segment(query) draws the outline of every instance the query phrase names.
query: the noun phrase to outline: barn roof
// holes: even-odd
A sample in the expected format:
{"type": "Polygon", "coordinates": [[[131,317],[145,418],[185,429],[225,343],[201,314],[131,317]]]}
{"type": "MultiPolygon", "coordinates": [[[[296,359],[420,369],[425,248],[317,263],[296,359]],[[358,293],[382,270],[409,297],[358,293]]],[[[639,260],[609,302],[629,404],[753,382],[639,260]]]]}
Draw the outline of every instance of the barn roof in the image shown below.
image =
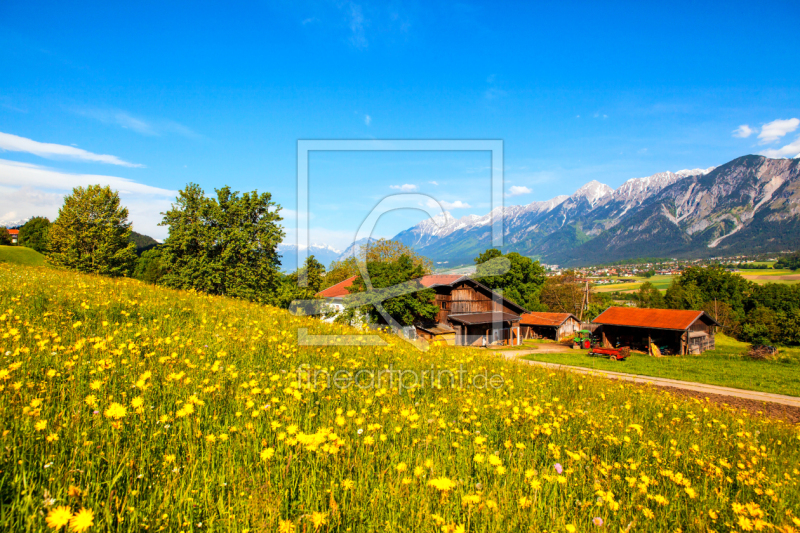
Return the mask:
{"type": "Polygon", "coordinates": [[[357,276],[352,276],[318,293],[317,292],[317,296],[328,298],[341,297],[349,295],[348,287],[352,286],[353,283],[357,276]]]}
{"type": "Polygon", "coordinates": [[[521,315],[520,325],[545,326],[559,327],[569,318],[571,317],[577,321],[577,317],[570,313],[535,312],[532,312],[521,315]]]}
{"type": "Polygon", "coordinates": [[[594,319],[593,323],[599,324],[683,331],[689,328],[695,322],[703,316],[710,324],[719,325],[715,320],[703,311],[690,310],[648,309],[625,307],[610,307],[594,319]]]}
{"type": "Polygon", "coordinates": [[[7,230],[10,235],[17,235],[19,234],[19,230],[17,229],[9,229],[7,230]]]}
{"type": "MultiPolygon", "coordinates": [[[[434,274],[424,276],[418,279],[425,288],[441,285],[449,285],[465,276],[450,274],[434,274]]],[[[348,289],[353,283],[357,276],[353,276],[316,294],[324,298],[341,297],[349,295],[348,289]]]]}

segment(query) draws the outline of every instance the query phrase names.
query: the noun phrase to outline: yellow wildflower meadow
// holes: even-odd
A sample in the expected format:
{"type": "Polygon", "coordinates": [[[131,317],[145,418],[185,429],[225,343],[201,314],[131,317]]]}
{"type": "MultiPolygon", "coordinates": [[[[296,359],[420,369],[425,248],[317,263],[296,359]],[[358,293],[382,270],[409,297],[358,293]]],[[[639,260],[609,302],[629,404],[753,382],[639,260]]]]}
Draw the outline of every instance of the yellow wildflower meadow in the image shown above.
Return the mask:
{"type": "Polygon", "coordinates": [[[136,282],[0,264],[0,531],[253,531],[400,531],[441,532],[545,530],[554,531],[797,531],[800,527],[800,433],[796,427],[701,402],[589,376],[552,372],[509,362],[481,350],[441,346],[422,353],[394,336],[384,335],[387,346],[300,346],[297,328],[335,337],[359,331],[247,302],[159,288],[136,282]],[[464,371],[464,382],[402,387],[378,379],[369,386],[337,386],[329,380],[307,380],[309,371],[329,375],[391,369],[419,372],[432,370],[464,371]],[[479,387],[470,377],[489,374],[502,377],[500,388],[479,387]]]}

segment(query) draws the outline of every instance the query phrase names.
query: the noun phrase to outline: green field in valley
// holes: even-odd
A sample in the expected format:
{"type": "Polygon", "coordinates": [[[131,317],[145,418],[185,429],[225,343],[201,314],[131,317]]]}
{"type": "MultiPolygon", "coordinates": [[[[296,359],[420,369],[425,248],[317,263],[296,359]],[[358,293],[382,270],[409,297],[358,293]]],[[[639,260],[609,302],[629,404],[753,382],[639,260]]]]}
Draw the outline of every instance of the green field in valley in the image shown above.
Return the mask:
{"type": "Polygon", "coordinates": [[[589,355],[585,349],[561,353],[533,353],[524,359],[597,369],[601,371],[612,371],[680,380],[795,396],[800,396],[800,348],[780,348],[778,356],[774,361],[754,361],[745,356],[750,344],[741,342],[719,333],[716,337],[716,349],[697,356],[667,356],[659,358],[634,353],[626,361],[616,361],[589,355]]]}
{"type": "Polygon", "coordinates": [[[599,285],[595,284],[594,289],[597,292],[616,292],[633,291],[638,290],[643,283],[648,281],[654,285],[658,290],[666,290],[671,283],[674,276],[666,275],[657,275],[648,279],[643,277],[629,278],[611,278],[614,279],[621,279],[624,283],[616,283],[604,285],[599,285]]]}
{"type": "Polygon", "coordinates": [[[43,266],[45,263],[45,256],[33,249],[21,246],[0,246],[0,262],[4,262],[32,266],[43,266]]]}

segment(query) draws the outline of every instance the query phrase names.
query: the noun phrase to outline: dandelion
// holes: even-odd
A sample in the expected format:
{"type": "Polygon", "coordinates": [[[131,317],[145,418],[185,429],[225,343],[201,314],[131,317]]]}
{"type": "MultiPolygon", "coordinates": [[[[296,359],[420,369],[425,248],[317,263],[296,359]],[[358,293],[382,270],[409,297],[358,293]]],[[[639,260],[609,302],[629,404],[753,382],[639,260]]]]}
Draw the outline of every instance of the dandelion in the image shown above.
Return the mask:
{"type": "Polygon", "coordinates": [[[318,529],[327,522],[326,514],[319,512],[312,512],[310,519],[314,528],[314,529],[318,529]]]}
{"type": "Polygon", "coordinates": [[[346,479],[342,482],[342,486],[345,490],[349,490],[353,488],[355,484],[354,483],[351,479],[346,479]]]}
{"type": "Polygon", "coordinates": [[[576,527],[572,524],[568,524],[565,528],[568,533],[575,533],[576,529],[576,527]]]}
{"type": "Polygon", "coordinates": [[[456,485],[455,481],[449,479],[445,477],[436,478],[429,481],[428,485],[433,487],[441,492],[445,493],[453,489],[456,485]]]}
{"type": "Polygon", "coordinates": [[[67,506],[59,506],[51,509],[46,518],[47,526],[53,529],[59,529],[68,524],[72,515],[70,508],[67,506]]]}
{"type": "Polygon", "coordinates": [[[280,520],[278,529],[279,533],[294,533],[296,529],[294,523],[288,520],[280,520]]]}
{"type": "Polygon", "coordinates": [[[273,457],[275,452],[274,448],[265,448],[260,454],[260,457],[262,461],[267,461],[273,457]]]}
{"type": "Polygon", "coordinates": [[[40,420],[35,423],[34,427],[36,431],[43,431],[47,426],[47,421],[45,420],[40,420]]]}
{"type": "Polygon", "coordinates": [[[80,533],[90,528],[94,523],[94,515],[92,510],[83,508],[71,518],[69,524],[70,530],[80,533]]]}
{"type": "Polygon", "coordinates": [[[74,498],[80,497],[82,493],[81,489],[73,485],[70,485],[68,489],[68,496],[74,498]]]}
{"type": "Polygon", "coordinates": [[[144,401],[143,397],[139,396],[140,397],[136,397],[131,400],[131,406],[135,409],[137,409],[143,406],[144,401]]]}
{"type": "Polygon", "coordinates": [[[119,403],[113,402],[104,413],[104,416],[107,418],[117,420],[121,419],[126,417],[127,412],[127,408],[119,403]]]}

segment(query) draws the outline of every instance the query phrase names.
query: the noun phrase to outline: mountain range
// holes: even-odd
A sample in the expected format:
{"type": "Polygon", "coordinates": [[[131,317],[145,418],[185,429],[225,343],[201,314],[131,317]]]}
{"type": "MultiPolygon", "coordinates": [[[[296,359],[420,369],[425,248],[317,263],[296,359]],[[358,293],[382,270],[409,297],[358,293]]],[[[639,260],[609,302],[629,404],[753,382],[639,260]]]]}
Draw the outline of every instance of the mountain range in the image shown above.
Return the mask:
{"type": "Polygon", "coordinates": [[[658,173],[647,177],[630,179],[616,189],[596,181],[589,182],[570,195],[523,205],[506,206],[486,215],[469,215],[456,219],[448,212],[403,231],[393,237],[438,262],[447,261],[449,265],[471,264],[474,257],[491,246],[491,222],[493,214],[504,216],[504,252],[514,251],[553,264],[573,266],[647,257],[675,257],[688,258],[795,249],[800,247],[800,159],[773,159],[751,155],[741,157],[718,167],[658,173]]]}

